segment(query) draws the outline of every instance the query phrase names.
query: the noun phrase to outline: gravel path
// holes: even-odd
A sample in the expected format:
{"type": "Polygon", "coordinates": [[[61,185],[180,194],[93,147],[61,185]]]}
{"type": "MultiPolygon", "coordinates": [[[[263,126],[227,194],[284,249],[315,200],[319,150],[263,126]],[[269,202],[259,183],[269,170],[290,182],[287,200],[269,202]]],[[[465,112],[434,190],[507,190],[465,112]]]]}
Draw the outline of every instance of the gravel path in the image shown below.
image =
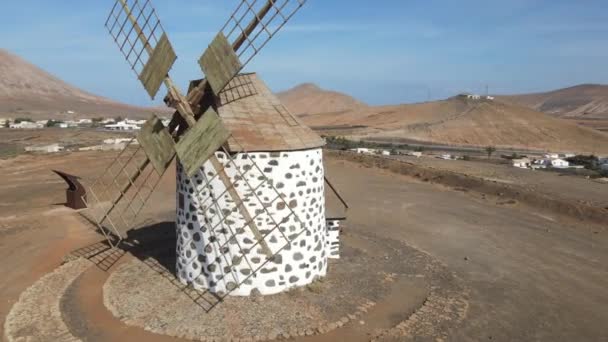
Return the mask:
{"type": "Polygon", "coordinates": [[[29,288],[21,294],[19,300],[12,308],[5,321],[5,336],[8,341],[80,341],[72,335],[62,319],[62,314],[60,310],[60,302],[62,295],[70,284],[92,264],[87,259],[78,259],[67,263],[41,278],[29,288]]]}
{"type": "Polygon", "coordinates": [[[377,272],[369,272],[361,265],[355,269],[342,263],[358,254],[354,249],[339,261],[330,264],[330,276],[307,287],[296,289],[278,295],[262,297],[228,297],[210,310],[207,302],[197,298],[201,294],[185,287],[172,279],[172,275],[166,271],[159,273],[159,263],[152,267],[153,260],[142,261],[135,259],[122,265],[110,276],[104,286],[104,303],[114,316],[119,318],[129,325],[139,326],[149,331],[166,335],[192,338],[198,340],[231,336],[235,338],[269,338],[281,336],[296,336],[316,333],[320,327],[333,327],[332,323],[341,321],[345,317],[357,315],[362,306],[369,305],[371,297],[381,296],[387,290],[376,280],[377,272]]]}
{"type": "MultiPolygon", "coordinates": [[[[129,325],[141,327],[154,333],[197,340],[207,340],[215,338],[252,339],[268,339],[294,337],[329,332],[349,323],[368,319],[366,313],[385,299],[393,295],[397,278],[413,286],[429,289],[418,293],[399,293],[397,297],[409,299],[404,302],[425,302],[426,294],[447,298],[454,293],[445,294],[431,289],[437,278],[445,275],[445,270],[439,265],[427,270],[431,258],[408,246],[394,241],[379,241],[375,238],[346,234],[341,259],[331,261],[328,277],[309,286],[277,295],[254,298],[228,297],[209,311],[207,303],[197,298],[200,294],[183,286],[161,265],[171,265],[171,260],[158,260],[158,256],[142,260],[134,259],[118,267],[106,281],[103,288],[104,304],[113,315],[129,325]]],[[[407,318],[408,314],[385,318],[391,324],[384,329],[395,326],[407,318]]],[[[447,286],[451,290],[461,292],[462,288],[447,286]]],[[[171,257],[169,253],[159,252],[160,256],[171,257]]]]}

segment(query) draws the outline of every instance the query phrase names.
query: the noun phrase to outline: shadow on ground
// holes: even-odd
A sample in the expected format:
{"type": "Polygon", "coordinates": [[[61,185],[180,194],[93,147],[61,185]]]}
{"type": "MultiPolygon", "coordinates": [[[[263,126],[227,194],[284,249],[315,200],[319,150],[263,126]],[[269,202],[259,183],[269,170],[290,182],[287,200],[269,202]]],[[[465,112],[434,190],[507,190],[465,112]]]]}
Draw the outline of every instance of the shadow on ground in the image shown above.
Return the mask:
{"type": "Polygon", "coordinates": [[[175,250],[177,241],[175,222],[162,222],[127,231],[126,238],[120,240],[115,235],[111,235],[111,241],[105,240],[94,243],[70,252],[70,256],[86,258],[92,262],[103,271],[108,272],[127,252],[152,269],[189,297],[195,303],[208,313],[225,298],[208,291],[201,292],[194,289],[190,286],[182,283],[176,278],[176,254],[175,250]]]}

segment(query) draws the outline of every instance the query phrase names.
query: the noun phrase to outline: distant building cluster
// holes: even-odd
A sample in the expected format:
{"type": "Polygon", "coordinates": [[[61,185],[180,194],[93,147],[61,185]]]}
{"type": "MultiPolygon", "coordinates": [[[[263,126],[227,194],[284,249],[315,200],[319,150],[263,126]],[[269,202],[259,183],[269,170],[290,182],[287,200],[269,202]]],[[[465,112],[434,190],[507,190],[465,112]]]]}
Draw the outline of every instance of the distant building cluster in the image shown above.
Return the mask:
{"type": "MultiPolygon", "coordinates": [[[[54,120],[50,119],[44,120],[39,120],[35,121],[27,118],[0,118],[0,128],[21,129],[41,129],[46,127],[69,128],[80,128],[93,127],[115,131],[138,131],[147,120],[121,119],[109,118],[91,119],[87,118],[83,119],[69,120],[54,120]]],[[[165,126],[169,125],[170,120],[164,117],[162,121],[165,126]]]]}
{"type": "Polygon", "coordinates": [[[575,156],[575,154],[567,154],[549,153],[540,158],[520,158],[512,160],[514,167],[526,169],[535,169],[558,168],[583,168],[577,165],[572,165],[565,159],[570,158],[575,156]]]}
{"type": "Polygon", "coordinates": [[[75,147],[66,147],[56,143],[45,145],[25,146],[25,152],[38,153],[56,153],[66,151],[74,152],[77,151],[110,151],[123,150],[128,145],[138,145],[138,141],[133,138],[112,138],[103,140],[103,143],[98,145],[75,147]]]}
{"type": "Polygon", "coordinates": [[[105,128],[109,130],[126,131],[131,131],[140,130],[142,125],[144,124],[146,120],[134,120],[126,119],[121,121],[109,123],[104,125],[104,129],[105,128]]]}
{"type": "Polygon", "coordinates": [[[495,100],[495,97],[488,95],[470,94],[468,93],[464,93],[459,95],[461,97],[472,100],[495,100]]]}
{"type": "Polygon", "coordinates": [[[350,149],[358,154],[379,155],[389,156],[391,155],[390,151],[381,149],[361,148],[350,149]]]}

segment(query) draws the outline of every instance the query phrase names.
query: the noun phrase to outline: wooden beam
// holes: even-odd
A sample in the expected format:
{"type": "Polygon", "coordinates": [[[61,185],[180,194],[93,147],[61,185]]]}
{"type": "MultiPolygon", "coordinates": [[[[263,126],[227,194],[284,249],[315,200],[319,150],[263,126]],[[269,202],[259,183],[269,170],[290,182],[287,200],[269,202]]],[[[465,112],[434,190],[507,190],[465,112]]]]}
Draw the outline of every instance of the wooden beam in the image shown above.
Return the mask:
{"type": "Polygon", "coordinates": [[[219,178],[227,189],[230,196],[235,202],[240,213],[246,221],[249,228],[260,245],[264,254],[269,258],[273,258],[273,254],[256,225],[254,220],[249,213],[243,201],[231,182],[229,177],[226,173],[223,166],[214,154],[210,159],[211,163],[218,173],[219,178]]]}
{"type": "Polygon", "coordinates": [[[268,0],[264,6],[260,10],[237,39],[234,43],[233,46],[234,51],[237,51],[244,43],[249,35],[252,33],[260,22],[267,14],[275,3],[275,0],[268,0]]]}
{"type": "Polygon", "coordinates": [[[331,189],[341,202],[347,211],[349,209],[349,205],[347,203],[326,176],[324,176],[324,179],[331,189]]]}
{"type": "MultiPolygon", "coordinates": [[[[277,0],[267,0],[266,4],[261,9],[248,25],[243,32],[232,45],[234,52],[238,54],[238,51],[246,40],[246,37],[252,33],[260,22],[268,13],[276,1],[277,0]]],[[[194,106],[200,102],[204,95],[207,88],[208,83],[204,79],[200,84],[189,92],[186,99],[190,102],[191,106],[194,106]]],[[[202,110],[206,110],[204,107],[202,110]]]]}
{"type": "MultiPolygon", "coordinates": [[[[117,205],[120,200],[124,197],[134,183],[134,182],[141,174],[148,165],[149,165],[150,161],[148,158],[141,163],[136,171],[133,175],[131,179],[123,188],[120,193],[112,202],[112,204],[109,209],[105,212],[103,216],[98,222],[100,229],[104,229],[102,223],[108,218],[110,214],[117,205]]],[[[122,238],[122,234],[115,228],[115,232],[118,236],[122,238]]]]}
{"type": "MultiPolygon", "coordinates": [[[[164,81],[165,84],[169,91],[170,96],[177,101],[176,112],[180,115],[191,125],[195,123],[194,114],[188,101],[186,101],[168,75],[166,75],[164,81]]],[[[142,43],[150,56],[152,56],[154,49],[150,45],[136,19],[132,14],[131,10],[125,0],[118,0],[121,4],[124,12],[127,14],[128,18],[142,43]]]]}

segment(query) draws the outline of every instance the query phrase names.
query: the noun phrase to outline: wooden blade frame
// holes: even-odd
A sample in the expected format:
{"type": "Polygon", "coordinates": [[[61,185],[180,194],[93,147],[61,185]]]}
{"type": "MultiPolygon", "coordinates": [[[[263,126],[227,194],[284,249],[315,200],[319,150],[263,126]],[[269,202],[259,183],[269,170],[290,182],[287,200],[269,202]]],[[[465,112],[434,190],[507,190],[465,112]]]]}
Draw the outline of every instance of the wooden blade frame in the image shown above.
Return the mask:
{"type": "Polygon", "coordinates": [[[253,0],[242,0],[226,22],[221,31],[228,41],[232,41],[234,50],[241,61],[243,69],[284,26],[298,11],[308,0],[267,0],[263,1],[253,0]]]}
{"type": "Polygon", "coordinates": [[[149,0],[116,0],[112,9],[106,21],[105,25],[125,58],[152,98],[156,95],[161,83],[164,83],[176,105],[177,111],[190,126],[195,123],[194,115],[189,103],[181,93],[168,74],[175,60],[176,56],[157,15],[149,0]]]}
{"type": "MultiPolygon", "coordinates": [[[[240,62],[240,66],[231,71],[233,79],[252,60],[298,11],[308,0],[242,0],[230,16],[218,34],[224,36],[228,42],[231,42],[232,48],[240,62]]],[[[203,81],[196,87],[189,91],[187,98],[192,107],[196,108],[195,113],[204,113],[208,108],[200,107],[200,103],[209,87],[207,82],[203,81]]],[[[175,113],[168,129],[172,130],[178,126],[180,120],[175,113]]],[[[215,88],[212,93],[218,97],[222,89],[215,88]]],[[[206,50],[201,57],[205,55],[206,50]]]]}
{"type": "MultiPolygon", "coordinates": [[[[169,97],[175,105],[177,111],[174,115],[169,126],[169,132],[173,133],[181,123],[191,127],[197,122],[191,105],[198,106],[207,89],[207,82],[202,82],[189,93],[187,98],[183,97],[169,76],[168,72],[176,58],[160,22],[149,0],[143,1],[143,5],[137,0],[117,0],[106,22],[106,26],[125,57],[150,95],[154,96],[158,90],[160,75],[166,74],[163,81],[169,91],[169,97]]],[[[264,3],[253,0],[242,0],[224,26],[219,36],[224,36],[226,40],[233,39],[232,48],[237,58],[244,58],[245,62],[230,70],[233,79],[303,5],[307,0],[269,0],[264,3]]],[[[111,182],[117,186],[118,194],[111,201],[108,206],[96,220],[105,236],[104,222],[108,222],[115,234],[122,240],[121,230],[117,228],[110,216],[127,196],[128,191],[132,189],[141,190],[135,184],[146,168],[151,168],[159,177],[147,197],[142,203],[134,218],[139,214],[153,190],[158,184],[162,175],[150,165],[150,159],[146,158],[139,162],[135,172],[127,175],[128,181],[121,185],[113,178],[111,182]]],[[[271,254],[254,224],[249,224],[269,258],[271,254]]],[[[219,172],[220,178],[228,189],[234,189],[227,178],[219,172]]],[[[236,203],[243,202],[236,191],[231,191],[231,195],[236,203]]],[[[221,164],[214,154],[210,159],[213,165],[218,169],[221,164]]],[[[250,217],[243,205],[238,208],[243,216],[250,217]]],[[[131,207],[134,196],[126,204],[126,209],[131,207]]],[[[224,87],[214,89],[217,96],[224,87]]],[[[121,221],[126,222],[122,215],[118,214],[121,221]]],[[[109,170],[117,163],[111,163],[109,170]]],[[[118,163],[124,169],[126,165],[118,163]]],[[[223,86],[229,83],[230,79],[223,86]]]]}
{"type": "MultiPolygon", "coordinates": [[[[196,123],[189,103],[174,84],[168,73],[176,58],[175,54],[157,15],[149,0],[116,0],[105,25],[121,52],[152,98],[162,83],[167,87],[176,105],[177,112],[190,127],[196,123]]],[[[122,241],[122,233],[130,229],[166,170],[174,155],[168,156],[163,155],[151,161],[141,145],[131,155],[127,146],[90,187],[88,192],[93,195],[88,206],[94,222],[105,236],[113,248],[122,241]],[[144,197],[138,195],[143,189],[146,194],[144,197]],[[130,155],[124,162],[121,158],[125,155],[130,155]],[[135,193],[131,198],[129,193],[135,193]]],[[[154,127],[158,137],[170,137],[170,132],[160,132],[166,128],[160,123],[160,127],[154,127]]],[[[167,151],[163,146],[162,151],[167,151]]]]}
{"type": "Polygon", "coordinates": [[[85,200],[88,210],[82,213],[86,218],[95,223],[100,231],[106,238],[111,246],[115,247],[122,241],[122,237],[125,232],[132,228],[145,205],[162,178],[164,171],[160,173],[154,168],[141,145],[137,145],[136,139],[132,139],[127,145],[115,158],[96,180],[87,187],[87,196],[85,200]]]}

